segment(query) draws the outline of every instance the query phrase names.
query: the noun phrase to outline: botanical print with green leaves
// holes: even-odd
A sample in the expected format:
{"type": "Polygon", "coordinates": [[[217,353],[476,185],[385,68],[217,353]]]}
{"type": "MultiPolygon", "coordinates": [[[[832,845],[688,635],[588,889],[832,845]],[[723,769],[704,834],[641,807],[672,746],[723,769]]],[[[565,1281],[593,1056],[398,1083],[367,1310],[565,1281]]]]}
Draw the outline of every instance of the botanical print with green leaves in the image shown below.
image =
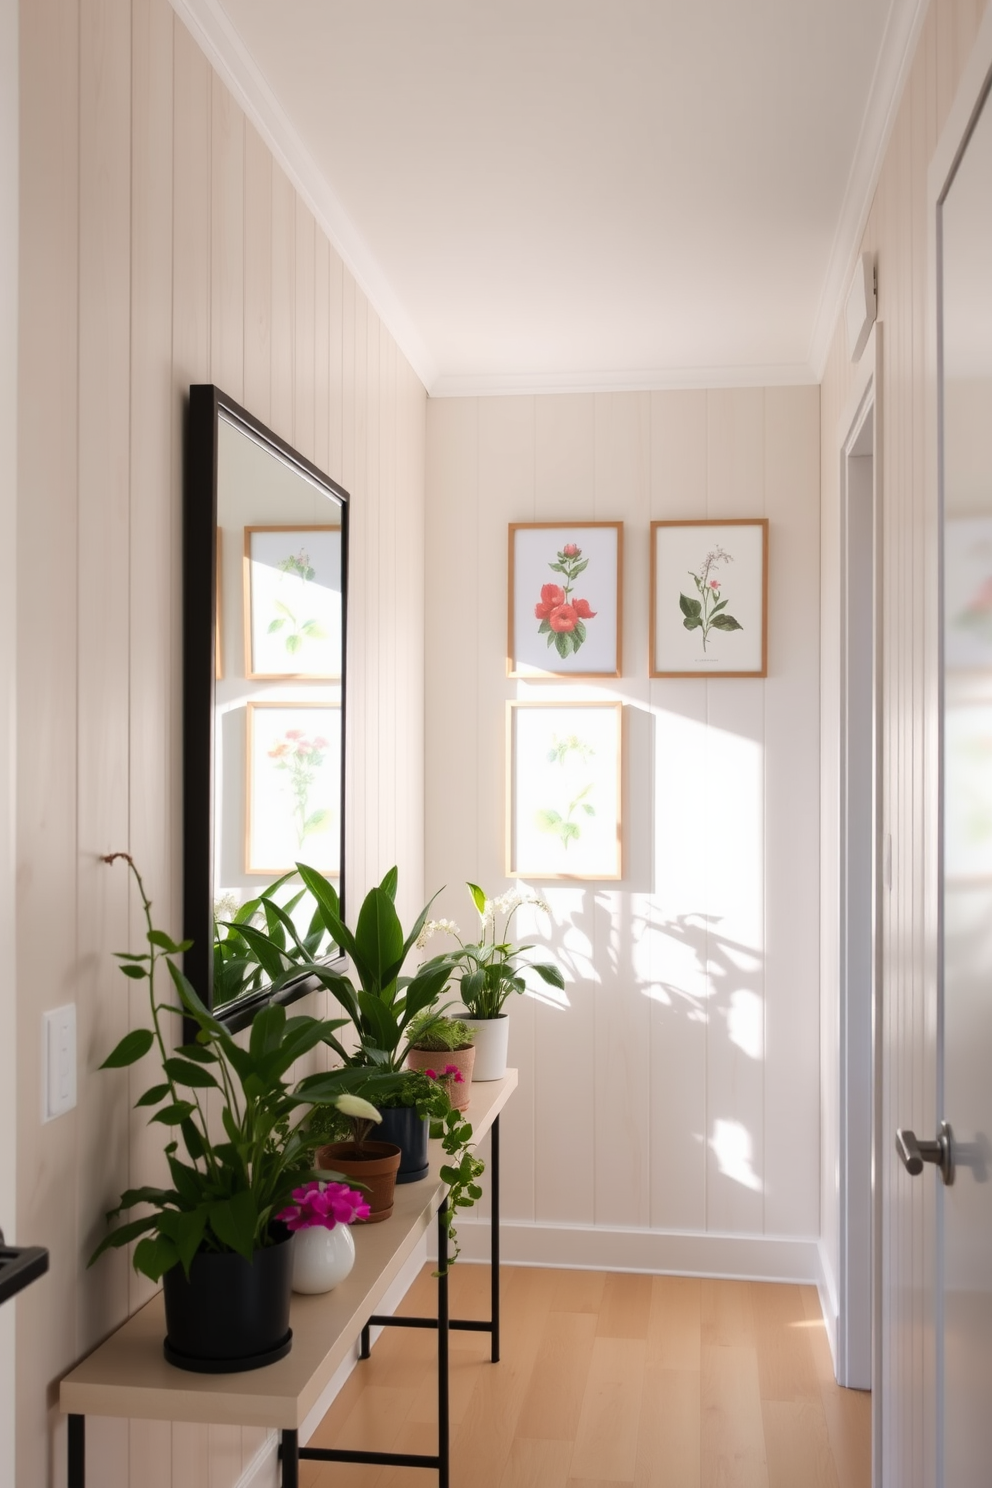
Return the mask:
{"type": "Polygon", "coordinates": [[[588,772],[584,769],[596,751],[573,734],[562,738],[552,735],[552,747],[545,756],[549,764],[557,764],[561,771],[561,789],[557,796],[557,804],[540,808],[536,814],[536,824],[539,830],[557,837],[565,850],[581,837],[583,820],[596,815],[595,807],[589,799],[594,789],[595,779],[584,779],[588,772]]]}
{"type": "Polygon", "coordinates": [[[728,601],[722,597],[722,581],[714,572],[719,563],[732,563],[733,557],[718,544],[706,554],[699,573],[690,570],[699,598],[692,598],[680,592],[679,603],[683,618],[683,625],[687,631],[700,630],[704,653],[707,649],[710,630],[729,632],[743,629],[739,622],[726,611],[728,601]]]}
{"type": "Polygon", "coordinates": [[[285,633],[283,637],[286,651],[292,655],[299,652],[307,640],[325,640],[328,634],[315,618],[305,618],[309,589],[317,575],[307,550],[301,547],[299,551],[279,561],[276,568],[290,581],[284,599],[274,599],[273,603],[278,613],[267,627],[268,634],[285,633]]]}
{"type": "Polygon", "coordinates": [[[291,729],[267,752],[276,770],[285,773],[292,802],[292,818],[298,846],[302,848],[309,835],[329,830],[332,813],[328,808],[310,809],[310,795],[330,745],[327,739],[319,735],[309,740],[303,730],[291,729]]]}

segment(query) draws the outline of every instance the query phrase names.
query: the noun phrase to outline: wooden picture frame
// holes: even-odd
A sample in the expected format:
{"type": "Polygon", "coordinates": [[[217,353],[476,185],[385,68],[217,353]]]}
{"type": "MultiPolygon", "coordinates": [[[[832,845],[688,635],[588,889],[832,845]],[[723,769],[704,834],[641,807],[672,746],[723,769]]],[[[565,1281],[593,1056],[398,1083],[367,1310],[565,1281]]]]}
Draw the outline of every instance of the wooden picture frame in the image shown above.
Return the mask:
{"type": "Polygon", "coordinates": [[[339,680],[342,674],[342,539],[339,525],[310,523],[287,525],[256,525],[244,527],[244,609],[245,677],[250,680],[339,680]]]}
{"type": "Polygon", "coordinates": [[[340,703],[325,700],[247,701],[246,710],[244,873],[274,876],[293,870],[299,860],[332,876],[341,874],[341,800],[340,791],[342,736],[340,703]]]}
{"type": "Polygon", "coordinates": [[[668,520],[651,522],[650,631],[650,677],[763,677],[767,676],[768,519],[729,518],[706,520],[668,520]]]}
{"type": "Polygon", "coordinates": [[[542,702],[512,701],[507,704],[506,860],[509,877],[614,881],[622,879],[622,703],[614,701],[542,702]]]}
{"type": "Polygon", "coordinates": [[[622,674],[622,570],[623,522],[509,523],[507,676],[523,679],[614,678],[622,674]]]}

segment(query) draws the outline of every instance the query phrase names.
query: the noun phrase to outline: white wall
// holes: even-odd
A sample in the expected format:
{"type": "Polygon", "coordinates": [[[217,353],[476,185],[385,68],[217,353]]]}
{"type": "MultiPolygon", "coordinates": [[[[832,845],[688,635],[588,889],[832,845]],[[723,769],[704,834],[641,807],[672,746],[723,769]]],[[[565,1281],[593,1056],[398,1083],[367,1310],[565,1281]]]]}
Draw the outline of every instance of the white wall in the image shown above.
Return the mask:
{"type": "Polygon", "coordinates": [[[818,843],[819,395],[816,388],[432,401],[428,405],[426,880],[429,890],[447,884],[436,909],[469,928],[466,878],[503,891],[504,710],[507,698],[615,697],[625,703],[626,876],[621,884],[535,884],[554,909],[553,943],[568,976],[568,1006],[521,998],[512,1009],[511,1060],[521,1068],[521,1088],[506,1116],[505,1249],[508,1258],[813,1278],[819,1217],[818,843]],[[648,680],[648,530],[652,518],[770,518],[770,640],[768,679],[648,680]],[[624,678],[605,684],[513,684],[505,676],[507,522],[619,519],[625,523],[624,678]]]}
{"type": "MultiPolygon", "coordinates": [[[[0,283],[0,527],[6,538],[0,549],[0,942],[7,947],[7,973],[0,986],[0,1024],[5,1032],[0,1044],[0,1163],[0,1225],[9,1244],[20,1238],[16,1225],[16,1035],[17,995],[13,977],[15,853],[14,737],[16,660],[15,637],[16,612],[17,428],[18,98],[18,0],[0,0],[0,283]]],[[[0,1308],[0,1488],[14,1488],[15,1361],[14,1354],[15,1302],[0,1308]]]]}
{"type": "MultiPolygon", "coordinates": [[[[17,1484],[38,1488],[63,1481],[65,1432],[52,1383],[143,1300],[149,1288],[119,1253],[85,1266],[121,1188],[155,1180],[162,1142],[129,1108],[146,1076],[96,1070],[117,1038],[148,1015],[116,970],[111,953],[136,945],[141,924],[123,872],[102,866],[98,854],[129,847],[144,871],[159,924],[178,931],[180,863],[180,537],[184,399],[190,382],[215,382],[352,492],[349,884],[356,896],[399,860],[404,913],[422,901],[423,534],[424,390],[291,184],[164,0],[31,0],[21,8],[21,307],[17,573],[34,575],[27,610],[18,610],[18,990],[17,1095],[18,1233],[51,1248],[52,1273],[25,1293],[17,1308],[17,1484]],[[72,1001],[78,1007],[78,1108],[42,1126],[39,1047],[42,1010],[72,1001]]],[[[263,1430],[94,1421],[88,1427],[91,1479],[107,1488],[231,1488],[262,1442],[263,1430]]]]}

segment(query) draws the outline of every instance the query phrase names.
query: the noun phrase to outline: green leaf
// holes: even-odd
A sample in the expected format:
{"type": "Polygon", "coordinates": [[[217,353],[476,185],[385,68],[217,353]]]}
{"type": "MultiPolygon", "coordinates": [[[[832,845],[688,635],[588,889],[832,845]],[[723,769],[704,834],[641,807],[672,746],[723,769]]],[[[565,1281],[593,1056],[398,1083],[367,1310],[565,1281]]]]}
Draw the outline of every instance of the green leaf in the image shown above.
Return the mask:
{"type": "Polygon", "coordinates": [[[582,809],[585,814],[591,817],[596,815],[595,807],[588,803],[582,803],[582,809]]]}
{"type": "Polygon", "coordinates": [[[683,619],[683,625],[687,630],[691,631],[702,626],[702,621],[699,615],[683,619]]]}
{"type": "Polygon", "coordinates": [[[559,654],[562,659],[566,658],[571,648],[570,636],[566,633],[562,632],[554,635],[554,645],[559,654]]]}
{"type": "Polygon", "coordinates": [[[123,965],[119,968],[125,976],[134,979],[141,979],[148,976],[148,971],[136,964],[131,963],[123,965]]]}
{"type": "Polygon", "coordinates": [[[726,607],[728,600],[723,600],[714,606],[711,612],[711,616],[714,615],[726,607]]]}
{"type": "Polygon", "coordinates": [[[218,1055],[211,1050],[196,1043],[191,1044],[184,1044],[176,1048],[175,1053],[179,1056],[200,1063],[214,1063],[219,1062],[218,1055]]]}
{"type": "Polygon", "coordinates": [[[135,1103],[135,1108],[139,1108],[158,1104],[170,1094],[170,1086],[166,1083],[150,1087],[135,1103]]]}
{"type": "Polygon", "coordinates": [[[557,811],[541,809],[535,815],[535,821],[539,830],[547,832],[556,830],[558,825],[561,821],[561,816],[557,811]]]}
{"type": "Polygon", "coordinates": [[[164,1108],[151,1117],[150,1121],[172,1126],[176,1126],[187,1120],[196,1107],[191,1102],[179,1101],[172,1105],[164,1108]]]}
{"type": "MultiPolygon", "coordinates": [[[[105,1059],[99,1068],[122,1068],[132,1065],[149,1052],[154,1042],[154,1035],[151,1029],[141,1028],[133,1030],[123,1037],[109,1056],[105,1059]]],[[[129,968],[121,968],[127,972],[129,968]]]]}
{"type": "Polygon", "coordinates": [[[585,641],[587,637],[587,632],[584,623],[580,620],[576,620],[575,628],[572,633],[574,638],[573,643],[574,650],[577,650],[579,645],[585,641]]]}
{"type": "Polygon", "coordinates": [[[476,908],[481,917],[485,912],[486,898],[484,891],[476,884],[469,882],[467,885],[476,908]]]}
{"type": "Polygon", "coordinates": [[[548,564],[549,569],[554,572],[564,573],[566,571],[563,562],[548,564]]]}
{"type": "Polygon", "coordinates": [[[218,1082],[213,1075],[199,1064],[179,1058],[169,1058],[163,1062],[163,1070],[175,1084],[191,1088],[218,1088],[218,1082]]]}
{"type": "Polygon", "coordinates": [[[164,1273],[180,1262],[178,1252],[171,1241],[158,1235],[155,1239],[142,1239],[136,1248],[133,1262],[135,1270],[149,1277],[153,1282],[158,1282],[164,1273]]]}
{"type": "Polygon", "coordinates": [[[394,865],[386,873],[379,887],[386,893],[394,903],[398,885],[398,866],[394,865]]]}
{"type": "Polygon", "coordinates": [[[156,1227],[159,1219],[159,1214],[152,1214],[120,1226],[105,1236],[90,1257],[87,1266],[92,1266],[102,1253],[108,1249],[120,1248],[139,1236],[156,1227]]]}
{"type": "Polygon", "coordinates": [[[246,924],[237,927],[236,933],[243,938],[269,977],[279,976],[286,969],[286,962],[283,954],[266,933],[254,926],[246,924]]]}
{"type": "Polygon", "coordinates": [[[303,643],[303,638],[299,634],[295,633],[287,637],[285,643],[286,650],[292,654],[294,654],[299,651],[303,643]]]}
{"type": "Polygon", "coordinates": [[[380,991],[391,984],[396,974],[391,970],[403,957],[404,939],[401,925],[391,895],[380,886],[369,891],[361,907],[355,933],[355,941],[359,956],[358,965],[362,982],[366,989],[380,991]]]}
{"type": "Polygon", "coordinates": [[[315,620],[309,620],[302,625],[301,629],[308,638],[322,640],[327,638],[327,631],[315,620]]]}
{"type": "Polygon", "coordinates": [[[170,954],[178,954],[188,949],[193,945],[191,941],[176,942],[163,931],[152,929],[147,934],[148,941],[170,954]]]}
{"type": "Polygon", "coordinates": [[[304,824],[304,830],[307,834],[330,827],[332,812],[328,809],[321,808],[311,813],[304,824]]]}
{"type": "Polygon", "coordinates": [[[204,1138],[198,1126],[191,1119],[186,1119],[181,1124],[181,1130],[187,1151],[191,1159],[195,1162],[204,1156],[205,1150],[204,1138]]]}
{"type": "Polygon", "coordinates": [[[702,606],[700,601],[686,596],[680,593],[679,601],[681,610],[684,615],[689,618],[698,617],[701,613],[702,606]]]}
{"type": "Polygon", "coordinates": [[[547,983],[563,990],[565,984],[563,974],[558,966],[552,963],[534,963],[528,969],[535,971],[547,983]]]}
{"type": "Polygon", "coordinates": [[[712,627],[721,631],[729,632],[743,629],[739,622],[733,617],[727,614],[721,614],[713,618],[711,622],[712,627]]]}
{"type": "Polygon", "coordinates": [[[272,621],[267,628],[267,633],[272,634],[278,631],[284,626],[286,622],[284,618],[277,618],[272,621]]]}
{"type": "Polygon", "coordinates": [[[243,1190],[232,1197],[209,1206],[209,1218],[211,1229],[222,1244],[242,1255],[249,1262],[252,1258],[258,1215],[254,1196],[250,1190],[243,1190]]]}
{"type": "Polygon", "coordinates": [[[551,629],[549,621],[545,619],[541,621],[538,630],[538,634],[547,634],[551,629]]]}
{"type": "Polygon", "coordinates": [[[582,559],[579,563],[575,564],[572,570],[572,578],[576,577],[584,571],[588,566],[589,559],[582,559]]]}

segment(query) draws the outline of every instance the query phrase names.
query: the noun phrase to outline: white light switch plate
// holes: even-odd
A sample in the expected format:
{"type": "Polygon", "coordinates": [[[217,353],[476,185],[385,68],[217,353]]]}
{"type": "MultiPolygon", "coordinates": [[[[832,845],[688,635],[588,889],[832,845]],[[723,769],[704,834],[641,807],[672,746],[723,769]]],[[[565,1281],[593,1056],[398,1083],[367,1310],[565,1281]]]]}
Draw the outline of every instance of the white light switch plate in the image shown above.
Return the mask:
{"type": "Polygon", "coordinates": [[[77,1098],[76,1077],[76,1008],[73,1003],[44,1013],[44,1045],[45,1101],[44,1120],[49,1121],[75,1108],[77,1098]]]}

